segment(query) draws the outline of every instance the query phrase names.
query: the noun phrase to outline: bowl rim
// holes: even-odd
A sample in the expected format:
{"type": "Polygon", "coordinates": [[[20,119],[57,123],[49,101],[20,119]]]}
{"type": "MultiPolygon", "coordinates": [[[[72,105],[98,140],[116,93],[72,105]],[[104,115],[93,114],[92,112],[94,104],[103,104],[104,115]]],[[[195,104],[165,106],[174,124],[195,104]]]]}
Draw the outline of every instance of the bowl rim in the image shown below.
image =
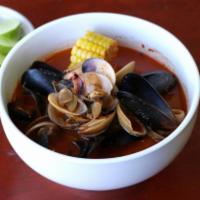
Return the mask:
{"type": "Polygon", "coordinates": [[[1,118],[2,116],[6,119],[1,121],[7,121],[11,125],[13,130],[17,132],[29,142],[39,147],[41,151],[43,151],[51,156],[67,160],[72,163],[81,164],[88,164],[93,165],[117,163],[139,158],[158,150],[162,147],[169,143],[177,136],[182,132],[185,127],[189,124],[196,112],[198,107],[200,95],[200,81],[198,68],[192,56],[188,50],[184,45],[178,38],[168,31],[160,26],[147,20],[143,19],[133,16],[117,13],[101,12],[88,12],[84,13],[75,14],[56,19],[45,24],[39,27],[26,36],[16,44],[16,45],[9,53],[6,57],[2,65],[0,75],[0,102],[1,118]],[[187,59],[189,59],[192,66],[195,72],[194,76],[194,80],[198,80],[198,83],[196,83],[197,89],[192,100],[190,108],[189,108],[186,116],[179,126],[174,130],[171,134],[161,141],[145,149],[138,152],[123,156],[110,158],[99,158],[95,159],[91,158],[81,158],[73,157],[56,152],[41,146],[30,139],[21,132],[15,125],[12,121],[7,111],[7,107],[4,103],[2,91],[2,80],[4,72],[7,70],[7,66],[10,60],[17,50],[19,48],[25,43],[29,40],[35,35],[52,26],[63,21],[72,19],[73,18],[85,16],[85,15],[92,16],[100,17],[103,15],[109,17],[121,18],[125,20],[128,19],[133,19],[139,21],[143,23],[147,23],[152,26],[153,26],[171,37],[177,45],[181,46],[187,55],[187,59]]]}

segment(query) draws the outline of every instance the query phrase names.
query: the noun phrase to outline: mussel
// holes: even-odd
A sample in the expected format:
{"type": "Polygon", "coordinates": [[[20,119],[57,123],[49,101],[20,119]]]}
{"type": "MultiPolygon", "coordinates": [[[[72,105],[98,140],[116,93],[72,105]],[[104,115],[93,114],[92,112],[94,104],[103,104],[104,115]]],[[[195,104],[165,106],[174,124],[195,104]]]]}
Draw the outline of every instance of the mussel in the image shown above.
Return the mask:
{"type": "Polygon", "coordinates": [[[57,81],[61,80],[63,76],[63,72],[60,71],[49,65],[48,64],[41,61],[37,61],[32,64],[32,65],[23,75],[21,80],[22,84],[25,88],[30,90],[33,92],[38,93],[41,95],[46,96],[50,93],[54,91],[54,88],[52,84],[53,81],[57,81]]]}
{"type": "MultiPolygon", "coordinates": [[[[49,137],[53,131],[57,131],[60,127],[69,130],[76,131],[79,139],[75,140],[73,143],[79,151],[79,157],[86,157],[95,149],[100,145],[111,144],[117,146],[128,144],[130,142],[139,139],[139,137],[149,134],[154,140],[159,141],[169,134],[169,132],[175,129],[184,116],[183,111],[176,109],[171,109],[160,94],[166,93],[176,85],[176,78],[170,73],[163,71],[158,71],[147,74],[140,75],[133,73],[135,62],[130,62],[115,74],[112,66],[103,59],[95,58],[91,58],[80,64],[71,70],[66,70],[64,73],[57,70],[45,63],[39,61],[35,62],[24,74],[22,78],[23,86],[30,91],[37,100],[41,97],[48,96],[48,102],[47,111],[48,117],[36,123],[31,124],[26,133],[28,136],[33,137],[36,142],[48,148],[49,137]],[[113,128],[109,129],[111,124],[117,124],[121,131],[120,133],[113,132],[113,128]],[[119,123],[116,123],[117,117],[119,123]]],[[[31,117],[24,115],[27,119],[31,117]]]]}
{"type": "Polygon", "coordinates": [[[171,73],[165,71],[159,70],[160,71],[156,71],[148,73],[142,74],[145,79],[146,80],[150,83],[152,87],[158,91],[159,93],[163,94],[168,92],[173,88],[174,88],[177,82],[177,80],[175,76],[171,73]]]}
{"type": "Polygon", "coordinates": [[[134,116],[134,113],[132,113],[129,111],[125,111],[125,109],[121,109],[122,105],[119,104],[117,107],[117,111],[118,119],[119,123],[124,130],[131,135],[139,137],[139,136],[143,136],[147,134],[147,131],[143,124],[134,116]]]}
{"type": "Polygon", "coordinates": [[[142,122],[143,122],[146,127],[151,129],[155,131],[166,131],[166,133],[173,130],[177,127],[178,123],[170,107],[164,99],[160,95],[150,84],[146,79],[139,75],[134,73],[130,73],[125,76],[122,80],[120,86],[120,90],[117,94],[120,104],[130,112],[134,113],[135,116],[142,122]]]}
{"type": "Polygon", "coordinates": [[[30,122],[40,115],[44,114],[46,105],[44,105],[44,103],[43,98],[38,95],[34,95],[31,91],[21,91],[21,88],[18,88],[19,92],[21,92],[21,97],[17,98],[16,99],[16,100],[9,103],[8,104],[8,110],[12,118],[21,124],[25,124],[30,122]]]}
{"type": "Polygon", "coordinates": [[[87,158],[91,152],[99,146],[106,137],[106,135],[104,134],[102,134],[95,137],[93,137],[87,138],[88,137],[83,137],[78,140],[73,142],[78,149],[79,149],[79,152],[78,157],[85,158],[87,158]]]}
{"type": "Polygon", "coordinates": [[[59,127],[57,125],[50,121],[48,117],[46,116],[42,116],[37,118],[28,126],[25,134],[39,144],[47,148],[48,148],[49,144],[49,137],[53,135],[58,132],[59,132],[59,127]]]}
{"type": "Polygon", "coordinates": [[[116,81],[118,85],[119,85],[124,76],[129,73],[133,73],[135,66],[135,61],[132,61],[130,62],[124,66],[118,71],[117,70],[116,77],[116,81]]]}
{"type": "Polygon", "coordinates": [[[12,102],[8,104],[8,110],[10,114],[13,119],[20,123],[24,123],[24,124],[28,123],[32,120],[33,120],[37,113],[37,111],[32,109],[26,110],[28,109],[23,108],[23,107],[12,102]]]}
{"type": "Polygon", "coordinates": [[[130,144],[134,141],[138,140],[139,138],[129,134],[124,130],[122,128],[117,122],[117,118],[114,118],[110,127],[103,133],[94,137],[82,137],[76,141],[74,143],[79,150],[79,154],[78,157],[82,157],[85,158],[89,157],[92,152],[96,149],[100,147],[105,148],[117,148],[122,147],[126,145],[130,144]]]}

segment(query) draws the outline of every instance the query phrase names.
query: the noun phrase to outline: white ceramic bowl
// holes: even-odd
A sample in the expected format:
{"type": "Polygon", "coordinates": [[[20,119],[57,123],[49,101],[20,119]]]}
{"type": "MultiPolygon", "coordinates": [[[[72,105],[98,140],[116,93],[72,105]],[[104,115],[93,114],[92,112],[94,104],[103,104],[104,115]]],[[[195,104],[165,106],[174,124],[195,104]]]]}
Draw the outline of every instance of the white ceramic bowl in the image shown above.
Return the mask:
{"type": "Polygon", "coordinates": [[[15,19],[19,20],[21,24],[24,31],[24,35],[25,35],[31,32],[34,28],[32,24],[25,16],[18,12],[10,8],[2,6],[0,6],[0,20],[5,19],[12,18],[10,19],[15,19]]]}
{"type": "Polygon", "coordinates": [[[126,187],[140,182],[156,174],[168,165],[177,155],[185,145],[191,133],[195,121],[199,99],[199,75],[196,64],[188,51],[180,41],[167,31],[160,27],[144,20],[133,17],[118,14],[100,13],[86,13],[66,17],[49,23],[35,30],[18,43],[14,49],[10,52],[2,66],[2,70],[0,78],[0,107],[2,123],[7,137],[11,145],[24,162],[34,170],[43,176],[55,182],[71,187],[92,190],[106,190],[126,187]],[[85,159],[66,156],[46,149],[27,138],[23,133],[18,130],[9,117],[7,110],[7,104],[10,100],[17,83],[23,73],[30,65],[34,61],[51,52],[64,48],[72,46],[76,40],[85,34],[89,30],[93,30],[115,38],[123,45],[138,49],[138,50],[146,53],[162,62],[169,65],[179,78],[184,88],[187,99],[188,109],[187,115],[179,127],[165,139],[159,143],[151,147],[137,153],[121,157],[105,159],[85,159]],[[148,51],[148,48],[155,49],[155,52],[148,51]],[[143,43],[146,48],[141,48],[143,43]]]}

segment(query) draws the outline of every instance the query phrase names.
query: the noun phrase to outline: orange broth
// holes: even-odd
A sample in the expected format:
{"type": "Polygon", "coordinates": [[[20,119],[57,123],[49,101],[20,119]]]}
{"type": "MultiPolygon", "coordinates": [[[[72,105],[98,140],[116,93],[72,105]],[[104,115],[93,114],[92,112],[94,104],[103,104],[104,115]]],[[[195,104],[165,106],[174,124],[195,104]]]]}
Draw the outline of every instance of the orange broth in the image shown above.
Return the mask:
{"type": "MultiPolygon", "coordinates": [[[[123,47],[119,47],[119,51],[117,57],[111,62],[115,70],[116,71],[126,64],[130,61],[134,60],[136,62],[136,66],[135,73],[141,73],[148,72],[158,70],[163,70],[170,71],[166,67],[149,57],[143,54],[132,49],[127,48],[123,47]]],[[[155,144],[156,142],[148,136],[147,136],[137,139],[125,145],[113,146],[112,144],[107,146],[103,145],[99,145],[89,156],[91,158],[105,158],[116,157],[130,154],[142,150],[151,146],[155,144]]],[[[73,153],[77,151],[72,144],[72,140],[78,137],[76,133],[62,130],[61,132],[57,134],[50,137],[49,144],[49,148],[57,152],[65,154],[69,154],[73,153]]],[[[182,88],[179,82],[174,89],[173,89],[166,95],[164,97],[167,101],[171,107],[181,109],[187,111],[186,99],[182,88]]],[[[70,54],[71,49],[67,49],[57,52],[49,56],[44,61],[60,70],[65,70],[69,64],[69,60],[70,54]]],[[[17,87],[15,92],[13,96],[13,101],[17,100],[20,101],[24,101],[23,96],[24,90],[19,83],[17,87]]],[[[23,131],[27,130],[25,126],[20,126],[19,124],[15,124],[23,131]]],[[[112,130],[112,123],[111,125],[111,132],[112,130]]],[[[115,136],[117,137],[118,132],[115,136]]]]}

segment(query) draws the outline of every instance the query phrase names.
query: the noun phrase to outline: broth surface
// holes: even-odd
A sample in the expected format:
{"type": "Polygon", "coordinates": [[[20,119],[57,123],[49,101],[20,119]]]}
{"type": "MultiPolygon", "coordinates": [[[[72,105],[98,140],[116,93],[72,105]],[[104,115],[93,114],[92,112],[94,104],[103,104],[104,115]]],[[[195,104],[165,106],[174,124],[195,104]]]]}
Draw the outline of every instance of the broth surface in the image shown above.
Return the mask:
{"type": "MultiPolygon", "coordinates": [[[[112,127],[107,131],[111,136],[110,141],[103,143],[90,154],[89,158],[103,158],[116,157],[130,154],[144,149],[151,146],[156,143],[153,139],[147,136],[140,138],[136,138],[132,139],[128,143],[124,145],[122,141],[117,142],[118,145],[113,145],[113,140],[112,135],[115,135],[115,137],[120,136],[124,134],[122,137],[128,138],[132,137],[125,133],[120,127],[112,128],[117,123],[113,122],[110,127],[112,127]]],[[[161,70],[170,71],[168,69],[156,61],[147,56],[132,49],[127,48],[123,47],[119,47],[119,51],[117,57],[113,60],[112,64],[115,70],[116,71],[132,60],[136,61],[136,66],[135,73],[144,73],[157,70],[161,70]]],[[[70,155],[72,153],[76,153],[76,148],[72,144],[72,140],[78,137],[76,133],[63,130],[58,134],[54,135],[50,137],[49,144],[49,148],[57,152],[70,155]]],[[[185,96],[182,88],[179,81],[174,89],[173,89],[166,95],[164,97],[172,108],[182,109],[186,112],[187,111],[186,102],[185,96]]],[[[62,71],[66,69],[69,64],[69,60],[70,54],[71,49],[68,49],[55,53],[49,56],[44,61],[62,71]]],[[[25,99],[26,92],[19,83],[16,89],[15,93],[13,96],[13,101],[24,102],[27,97],[25,99]]],[[[27,127],[25,125],[14,122],[24,133],[27,127]]],[[[31,105],[26,106],[36,106],[30,103],[31,105]]]]}

